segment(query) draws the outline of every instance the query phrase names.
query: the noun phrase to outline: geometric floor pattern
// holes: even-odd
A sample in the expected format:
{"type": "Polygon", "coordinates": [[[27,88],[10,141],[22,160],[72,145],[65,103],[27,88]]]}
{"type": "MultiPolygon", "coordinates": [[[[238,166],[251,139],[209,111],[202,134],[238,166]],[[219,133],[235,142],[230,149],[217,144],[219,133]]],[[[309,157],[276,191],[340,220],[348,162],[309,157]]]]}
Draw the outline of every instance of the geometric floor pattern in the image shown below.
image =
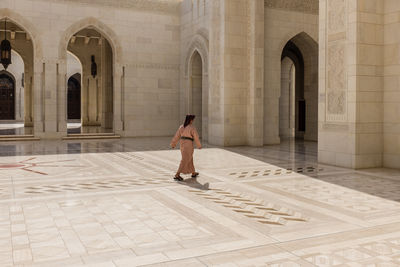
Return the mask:
{"type": "Polygon", "coordinates": [[[278,146],[221,148],[204,145],[202,150],[195,150],[195,165],[200,174],[196,180],[186,176],[184,182],[174,182],[172,178],[180,160],[180,151],[168,149],[170,138],[137,138],[105,141],[48,141],[0,144],[0,266],[237,266],[400,266],[400,171],[385,169],[351,170],[317,163],[316,143],[300,142],[286,142],[278,146]]]}

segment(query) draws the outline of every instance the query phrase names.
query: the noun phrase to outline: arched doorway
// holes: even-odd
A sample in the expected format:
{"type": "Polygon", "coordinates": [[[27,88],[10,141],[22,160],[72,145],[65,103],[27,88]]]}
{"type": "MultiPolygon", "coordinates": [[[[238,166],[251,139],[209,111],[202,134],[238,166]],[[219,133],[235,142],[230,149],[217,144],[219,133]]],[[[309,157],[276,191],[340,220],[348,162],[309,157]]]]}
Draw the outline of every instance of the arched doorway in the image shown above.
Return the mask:
{"type": "Polygon", "coordinates": [[[0,120],[14,120],[15,118],[15,80],[8,74],[4,73],[0,73],[0,120]]]}
{"type": "MultiPolygon", "coordinates": [[[[35,102],[33,101],[34,81],[35,72],[34,71],[34,55],[37,50],[35,50],[32,35],[25,30],[22,26],[12,19],[3,17],[0,21],[0,40],[3,40],[6,36],[11,45],[11,64],[4,70],[4,66],[0,65],[0,74],[2,74],[2,90],[0,104],[1,113],[0,120],[9,120],[9,122],[2,122],[0,126],[1,130],[0,135],[24,135],[33,133],[34,120],[33,111],[35,102]],[[12,89],[9,88],[12,83],[12,89]],[[3,88],[8,86],[8,89],[3,88]]],[[[18,17],[14,13],[13,16],[18,17]]]]}
{"type": "Polygon", "coordinates": [[[78,73],[69,78],[68,80],[67,99],[67,119],[70,120],[80,120],[81,118],[81,75],[78,73]]]}
{"type": "Polygon", "coordinates": [[[68,112],[67,117],[73,116],[74,118],[79,115],[81,125],[80,129],[81,133],[90,132],[100,133],[113,131],[113,75],[114,67],[112,47],[106,37],[94,27],[90,26],[76,32],[70,39],[68,44],[67,51],[75,57],[80,62],[81,72],[81,78],[68,79],[68,92],[72,92],[67,97],[68,112]],[[78,87],[80,92],[80,98],[78,95],[78,87]],[[79,101],[79,107],[76,101],[79,101]]]}
{"type": "Polygon", "coordinates": [[[287,42],[282,52],[281,59],[281,87],[279,103],[279,133],[281,139],[290,138],[294,138],[309,141],[317,141],[318,135],[318,44],[309,36],[304,32],[297,35],[287,42]]]}
{"type": "Polygon", "coordinates": [[[199,53],[195,51],[192,56],[191,63],[191,71],[190,82],[191,88],[189,96],[190,96],[190,104],[191,108],[190,113],[196,115],[195,125],[198,131],[200,138],[202,135],[203,119],[203,82],[202,59],[199,53]]]}
{"type": "Polygon", "coordinates": [[[281,93],[279,101],[279,133],[281,139],[290,138],[295,138],[295,133],[296,125],[295,98],[296,70],[294,62],[288,57],[282,58],[281,69],[281,93]]]}

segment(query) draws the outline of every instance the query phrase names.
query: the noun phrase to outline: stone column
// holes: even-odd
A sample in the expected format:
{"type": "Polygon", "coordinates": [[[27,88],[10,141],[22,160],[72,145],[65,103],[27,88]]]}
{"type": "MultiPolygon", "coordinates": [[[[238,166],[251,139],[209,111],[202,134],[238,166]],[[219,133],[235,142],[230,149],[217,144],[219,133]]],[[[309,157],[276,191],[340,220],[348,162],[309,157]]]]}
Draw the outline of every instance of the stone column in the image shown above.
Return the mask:
{"type": "Polygon", "coordinates": [[[385,16],[384,21],[384,28],[385,35],[384,62],[385,66],[384,75],[384,148],[383,166],[391,168],[400,168],[400,84],[400,39],[398,38],[399,34],[400,22],[399,17],[393,14],[399,14],[400,10],[400,1],[392,0],[385,0],[384,12],[385,16]]]}
{"type": "Polygon", "coordinates": [[[101,65],[101,84],[102,82],[101,91],[102,89],[101,96],[102,101],[101,110],[101,119],[102,117],[101,124],[103,128],[109,129],[113,129],[113,101],[114,91],[113,84],[114,86],[113,78],[114,80],[113,73],[113,59],[112,50],[108,42],[103,42],[102,48],[101,65]]]}
{"type": "Polygon", "coordinates": [[[383,21],[382,16],[383,1],[349,0],[320,0],[320,38],[319,131],[318,155],[320,162],[346,167],[357,168],[378,167],[382,165],[382,96],[383,82],[382,49],[383,37],[381,25],[383,21]]]}
{"type": "Polygon", "coordinates": [[[248,37],[247,35],[248,44],[249,70],[248,68],[249,76],[249,85],[248,118],[247,123],[248,131],[247,140],[249,145],[256,146],[263,146],[263,135],[264,127],[263,122],[264,110],[263,103],[264,69],[264,1],[256,0],[254,1],[249,1],[247,9],[248,25],[248,37]]]}
{"type": "Polygon", "coordinates": [[[210,55],[210,68],[209,72],[210,78],[209,103],[209,129],[208,142],[211,144],[224,145],[224,90],[224,73],[223,68],[224,64],[223,57],[224,50],[223,46],[224,32],[224,17],[225,0],[215,0],[211,2],[210,42],[210,55]]]}
{"type": "Polygon", "coordinates": [[[24,76],[24,100],[23,104],[24,106],[24,125],[27,127],[32,127],[33,125],[33,109],[32,105],[33,101],[33,96],[32,92],[33,84],[33,66],[29,66],[29,67],[25,65],[24,76]]]}
{"type": "Polygon", "coordinates": [[[262,145],[262,92],[263,76],[262,72],[263,64],[263,1],[259,0],[250,1],[232,0],[217,0],[212,2],[211,15],[210,56],[210,79],[209,96],[210,100],[209,113],[209,143],[228,146],[249,144],[254,145],[262,145]]]}
{"type": "Polygon", "coordinates": [[[48,138],[60,138],[63,134],[59,130],[59,124],[58,126],[60,116],[59,103],[60,100],[59,95],[60,91],[58,67],[59,65],[57,60],[48,58],[49,59],[44,58],[43,61],[35,61],[34,89],[35,107],[35,118],[34,131],[36,136],[48,138]]]}
{"type": "Polygon", "coordinates": [[[265,42],[264,72],[265,78],[265,83],[263,91],[264,95],[263,100],[263,113],[264,117],[263,122],[263,144],[269,145],[274,144],[280,144],[279,129],[279,101],[281,86],[281,82],[280,78],[281,74],[281,68],[276,66],[281,66],[281,55],[282,51],[280,47],[276,44],[270,44],[265,42]],[[267,49],[267,46],[272,46],[270,45],[274,45],[273,49],[267,49]]]}
{"type": "Polygon", "coordinates": [[[33,107],[34,111],[33,113],[34,117],[34,132],[35,136],[44,136],[44,129],[45,131],[44,122],[44,109],[43,111],[44,105],[44,69],[45,71],[44,65],[45,63],[39,58],[34,58],[34,66],[33,70],[34,70],[33,76],[32,91],[33,102],[35,103],[33,107]]]}
{"type": "Polygon", "coordinates": [[[68,80],[67,73],[67,65],[66,60],[59,60],[57,64],[56,90],[58,90],[57,96],[57,120],[58,126],[57,130],[60,135],[65,136],[67,135],[67,89],[68,91],[67,84],[68,80]]]}

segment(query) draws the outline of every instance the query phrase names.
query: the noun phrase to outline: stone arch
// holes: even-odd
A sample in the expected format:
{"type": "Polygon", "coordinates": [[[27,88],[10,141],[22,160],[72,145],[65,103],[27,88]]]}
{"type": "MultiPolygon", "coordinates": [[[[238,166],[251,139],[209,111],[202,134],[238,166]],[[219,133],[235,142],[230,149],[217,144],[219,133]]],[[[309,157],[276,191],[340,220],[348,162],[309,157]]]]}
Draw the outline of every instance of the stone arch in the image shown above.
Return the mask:
{"type": "Polygon", "coordinates": [[[72,36],[79,31],[89,27],[93,28],[104,36],[111,46],[113,51],[113,56],[115,65],[122,62],[122,47],[117,36],[114,31],[105,24],[99,20],[93,17],[90,17],[83,19],[76,22],[66,29],[62,35],[59,46],[59,58],[66,61],[66,56],[68,44],[72,36]]]}
{"type": "Polygon", "coordinates": [[[10,77],[13,81],[15,86],[16,83],[16,80],[13,74],[6,70],[1,70],[0,73],[0,75],[6,75],[10,77]]]}
{"type": "Polygon", "coordinates": [[[185,76],[189,76],[189,69],[192,57],[193,57],[195,51],[197,51],[201,57],[202,58],[203,68],[203,74],[207,75],[208,73],[208,48],[209,46],[208,41],[204,36],[200,34],[196,34],[192,39],[189,46],[187,50],[185,61],[185,76]]]}
{"type": "Polygon", "coordinates": [[[17,25],[26,31],[26,32],[29,36],[32,42],[33,47],[34,57],[38,58],[42,57],[42,44],[39,32],[37,31],[35,26],[23,16],[7,8],[0,8],[0,20],[5,19],[9,20],[17,25]]]}
{"type": "MultiPolygon", "coordinates": [[[[113,110],[112,115],[107,117],[111,118],[113,126],[114,131],[121,133],[123,130],[123,119],[122,110],[124,109],[124,105],[122,101],[123,97],[122,84],[122,64],[123,60],[122,51],[122,47],[118,37],[114,30],[98,19],[93,17],[88,17],[75,22],[71,25],[62,33],[59,44],[59,60],[62,66],[66,65],[67,55],[68,45],[72,36],[78,32],[86,28],[92,28],[101,34],[107,41],[111,49],[113,66],[112,64],[112,85],[113,95],[112,102],[113,104],[111,110],[113,110]],[[120,107],[122,108],[115,108],[120,107]]],[[[65,94],[62,94],[61,102],[65,102],[65,94]]],[[[65,92],[66,81],[65,81],[62,92],[65,92]]],[[[62,74],[66,73],[65,67],[63,67],[62,74]]]]}
{"type": "Polygon", "coordinates": [[[317,141],[318,137],[318,57],[318,43],[306,32],[302,31],[302,32],[287,37],[281,44],[282,45],[281,50],[282,52],[289,47],[292,51],[296,50],[292,57],[290,53],[282,54],[282,61],[285,55],[293,60],[296,66],[296,103],[295,110],[301,113],[300,117],[296,113],[296,138],[299,134],[304,137],[304,140],[317,141]],[[303,122],[304,130],[299,128],[298,127],[298,123],[301,117],[303,122]],[[299,67],[301,68],[301,73],[298,75],[299,67]]]}
{"type": "Polygon", "coordinates": [[[302,32],[297,31],[296,32],[292,32],[285,35],[285,36],[279,44],[279,50],[282,51],[288,42],[291,40],[297,39],[298,40],[302,40],[309,45],[318,47],[318,43],[312,36],[312,34],[311,34],[306,31],[300,31],[302,32]]]}

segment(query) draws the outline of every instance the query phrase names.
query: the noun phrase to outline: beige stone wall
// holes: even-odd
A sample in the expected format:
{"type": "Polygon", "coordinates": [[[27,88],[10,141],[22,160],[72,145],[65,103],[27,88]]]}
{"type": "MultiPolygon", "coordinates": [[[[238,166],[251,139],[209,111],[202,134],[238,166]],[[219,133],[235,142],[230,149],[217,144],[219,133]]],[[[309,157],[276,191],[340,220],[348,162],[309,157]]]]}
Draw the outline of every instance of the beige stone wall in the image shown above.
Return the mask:
{"type": "Polygon", "coordinates": [[[400,168],[400,43],[399,32],[400,22],[399,18],[400,8],[400,2],[395,0],[385,0],[383,12],[384,14],[384,29],[382,34],[384,34],[384,82],[383,103],[384,107],[383,111],[384,121],[383,127],[384,145],[383,163],[385,167],[400,168]]]}
{"type": "Polygon", "coordinates": [[[299,1],[292,5],[281,5],[282,3],[278,1],[266,1],[269,3],[265,6],[265,19],[264,74],[264,111],[263,130],[264,144],[277,144],[280,142],[279,131],[279,100],[281,92],[281,57],[283,49],[287,42],[291,40],[295,42],[304,57],[305,65],[305,95],[307,106],[307,124],[306,129],[310,132],[306,134],[305,139],[312,140],[317,140],[317,129],[313,125],[317,124],[317,83],[318,72],[317,63],[318,54],[317,50],[318,34],[318,14],[313,10],[306,11],[307,3],[299,1]]]}
{"type": "Polygon", "coordinates": [[[68,53],[67,56],[67,76],[66,74],[67,79],[68,79],[75,74],[78,73],[82,75],[82,65],[78,58],[74,55],[72,53],[68,53]]]}

